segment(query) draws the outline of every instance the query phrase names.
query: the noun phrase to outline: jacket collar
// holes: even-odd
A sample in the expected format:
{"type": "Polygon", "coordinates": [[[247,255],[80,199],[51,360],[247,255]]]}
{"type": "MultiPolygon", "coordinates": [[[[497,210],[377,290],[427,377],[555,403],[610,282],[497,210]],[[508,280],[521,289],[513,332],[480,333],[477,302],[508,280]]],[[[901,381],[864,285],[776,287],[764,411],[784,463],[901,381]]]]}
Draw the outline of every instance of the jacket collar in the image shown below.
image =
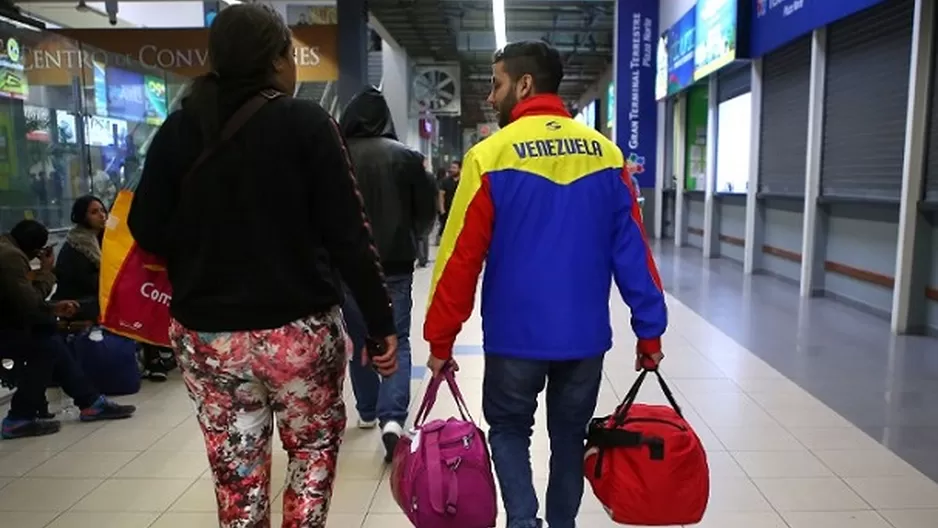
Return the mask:
{"type": "Polygon", "coordinates": [[[27,255],[20,248],[17,242],[13,239],[11,235],[7,234],[2,234],[0,237],[0,245],[7,246],[14,253],[24,259],[29,260],[27,255]]]}
{"type": "Polygon", "coordinates": [[[552,94],[541,94],[532,96],[525,99],[516,104],[511,113],[511,121],[513,122],[523,117],[532,116],[543,115],[563,117],[571,117],[562,100],[559,96],[552,94]]]}

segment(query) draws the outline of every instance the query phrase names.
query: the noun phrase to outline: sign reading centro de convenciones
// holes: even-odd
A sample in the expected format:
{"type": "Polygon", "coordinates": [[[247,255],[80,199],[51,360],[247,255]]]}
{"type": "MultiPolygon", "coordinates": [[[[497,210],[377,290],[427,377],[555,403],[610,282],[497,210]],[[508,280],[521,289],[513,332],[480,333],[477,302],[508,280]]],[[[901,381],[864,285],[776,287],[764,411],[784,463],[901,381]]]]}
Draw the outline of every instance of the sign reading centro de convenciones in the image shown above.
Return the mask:
{"type": "MultiPolygon", "coordinates": [[[[162,70],[184,77],[194,77],[208,71],[208,28],[151,29],[56,29],[55,34],[26,50],[25,63],[29,82],[38,85],[70,85],[81,70],[90,71],[94,61],[108,66],[125,67],[139,65],[155,71],[162,70]]],[[[303,82],[331,81],[338,79],[337,36],[337,25],[319,25],[292,28],[298,81],[303,82]]]]}
{"type": "Polygon", "coordinates": [[[762,56],[793,40],[814,30],[882,2],[884,0],[752,0],[753,4],[751,19],[751,52],[754,57],[762,56]]]}
{"type": "Polygon", "coordinates": [[[631,0],[627,2],[616,2],[616,28],[614,96],[616,117],[613,124],[614,138],[626,159],[626,168],[630,174],[637,177],[642,188],[651,188],[655,187],[656,148],[657,136],[656,65],[659,30],[658,26],[659,0],[631,0]]]}

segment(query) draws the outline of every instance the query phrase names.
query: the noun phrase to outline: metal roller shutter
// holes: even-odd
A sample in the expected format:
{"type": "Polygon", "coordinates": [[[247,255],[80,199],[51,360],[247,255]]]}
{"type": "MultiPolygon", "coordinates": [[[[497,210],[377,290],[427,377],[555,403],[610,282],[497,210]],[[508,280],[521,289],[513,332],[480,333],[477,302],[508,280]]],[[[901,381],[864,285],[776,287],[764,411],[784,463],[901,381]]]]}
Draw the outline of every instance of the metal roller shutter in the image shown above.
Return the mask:
{"type": "Polygon", "coordinates": [[[664,122],[665,126],[664,137],[665,141],[664,160],[664,176],[663,189],[674,189],[674,170],[673,166],[674,154],[674,99],[668,98],[665,103],[665,115],[664,122]]]}
{"type": "Polygon", "coordinates": [[[718,74],[718,82],[717,86],[718,96],[718,103],[726,101],[751,91],[751,66],[747,63],[742,63],[738,65],[733,65],[723,69],[718,74]]]}
{"type": "Polygon", "coordinates": [[[825,114],[822,155],[822,195],[840,197],[891,201],[900,199],[901,192],[914,0],[887,0],[887,2],[828,26],[825,114]]]}
{"type": "Polygon", "coordinates": [[[806,160],[811,58],[811,35],[793,42],[763,57],[762,80],[762,117],[760,137],[759,191],[766,194],[804,196],[806,160]]]}

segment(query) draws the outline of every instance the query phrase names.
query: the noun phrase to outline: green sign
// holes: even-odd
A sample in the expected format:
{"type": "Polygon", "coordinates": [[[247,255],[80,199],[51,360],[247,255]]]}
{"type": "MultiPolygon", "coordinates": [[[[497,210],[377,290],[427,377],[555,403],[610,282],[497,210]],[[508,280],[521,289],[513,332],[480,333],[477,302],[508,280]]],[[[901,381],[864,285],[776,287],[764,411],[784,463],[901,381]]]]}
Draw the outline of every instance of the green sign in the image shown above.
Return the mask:
{"type": "Polygon", "coordinates": [[[686,101],[687,108],[686,117],[686,146],[685,189],[689,191],[701,191],[705,189],[707,158],[708,97],[708,86],[694,86],[687,92],[686,101]]]}
{"type": "Polygon", "coordinates": [[[146,120],[148,124],[159,125],[167,118],[168,110],[166,83],[162,78],[148,75],[144,77],[144,84],[146,103],[146,120]]]}

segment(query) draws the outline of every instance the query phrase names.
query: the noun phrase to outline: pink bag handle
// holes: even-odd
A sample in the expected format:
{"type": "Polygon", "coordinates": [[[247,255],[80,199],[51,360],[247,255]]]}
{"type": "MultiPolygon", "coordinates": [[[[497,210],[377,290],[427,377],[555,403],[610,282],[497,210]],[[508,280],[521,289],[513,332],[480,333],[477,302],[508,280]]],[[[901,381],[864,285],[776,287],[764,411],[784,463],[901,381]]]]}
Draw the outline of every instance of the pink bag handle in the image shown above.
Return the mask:
{"type": "Polygon", "coordinates": [[[436,402],[439,389],[443,381],[445,380],[457,404],[462,420],[474,422],[470,412],[462,394],[455,380],[454,370],[447,366],[441,375],[432,377],[424,395],[424,397],[416,415],[414,425],[416,427],[423,425],[436,402]]]}

